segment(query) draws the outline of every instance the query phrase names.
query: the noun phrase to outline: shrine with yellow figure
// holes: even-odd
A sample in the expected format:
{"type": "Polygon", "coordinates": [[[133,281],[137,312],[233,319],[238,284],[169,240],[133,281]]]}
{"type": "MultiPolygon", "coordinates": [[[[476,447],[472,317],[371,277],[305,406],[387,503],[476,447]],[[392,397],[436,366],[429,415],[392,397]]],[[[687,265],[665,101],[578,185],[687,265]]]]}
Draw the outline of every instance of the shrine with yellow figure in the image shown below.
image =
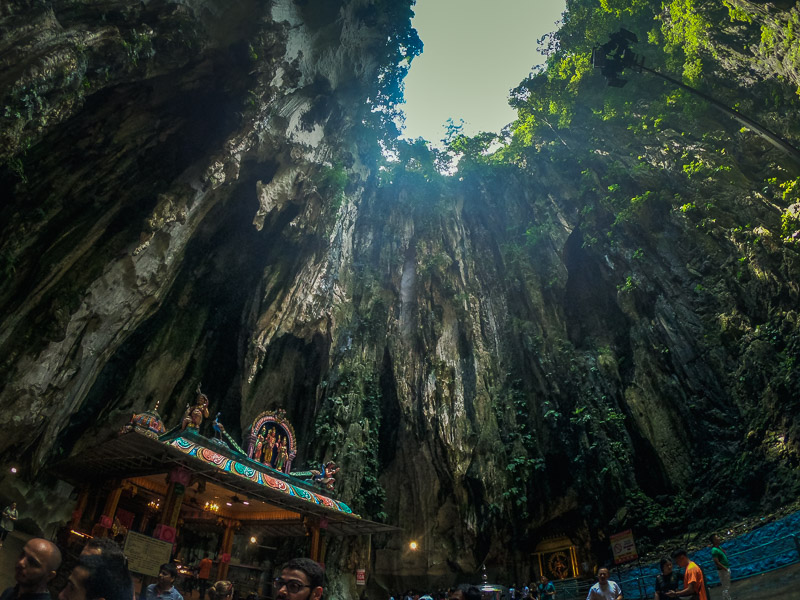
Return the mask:
{"type": "Polygon", "coordinates": [[[581,574],[578,565],[577,548],[569,537],[564,535],[544,539],[537,545],[534,555],[534,564],[538,569],[538,573],[547,577],[554,582],[577,578],[581,574]]]}

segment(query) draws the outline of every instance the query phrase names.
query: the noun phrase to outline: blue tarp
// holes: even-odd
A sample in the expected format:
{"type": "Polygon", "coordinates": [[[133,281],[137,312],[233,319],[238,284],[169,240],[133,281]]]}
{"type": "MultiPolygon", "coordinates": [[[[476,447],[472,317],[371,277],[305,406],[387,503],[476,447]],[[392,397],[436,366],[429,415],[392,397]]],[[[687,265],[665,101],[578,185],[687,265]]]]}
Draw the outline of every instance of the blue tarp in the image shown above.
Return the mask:
{"type": "MultiPolygon", "coordinates": [[[[742,579],[800,562],[800,555],[793,536],[800,536],[800,511],[725,542],[721,545],[728,557],[731,565],[732,579],[742,579]]],[[[619,583],[623,590],[624,596],[629,599],[654,597],[655,578],[660,572],[659,563],[651,563],[640,566],[626,567],[620,570],[621,575],[619,583]]],[[[700,566],[706,578],[707,585],[714,586],[720,584],[716,569],[711,558],[710,546],[690,554],[690,558],[700,566]]]]}

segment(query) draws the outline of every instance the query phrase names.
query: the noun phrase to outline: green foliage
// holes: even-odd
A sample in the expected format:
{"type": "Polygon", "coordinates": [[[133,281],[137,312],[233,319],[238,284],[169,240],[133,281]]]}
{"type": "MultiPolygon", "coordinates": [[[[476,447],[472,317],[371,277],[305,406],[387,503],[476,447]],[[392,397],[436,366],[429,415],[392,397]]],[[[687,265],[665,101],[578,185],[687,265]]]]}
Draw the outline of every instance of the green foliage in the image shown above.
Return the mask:
{"type": "Polygon", "coordinates": [[[728,0],[723,0],[723,4],[728,8],[729,17],[732,22],[738,22],[752,23],[752,17],[749,13],[744,10],[739,6],[734,4],[728,0]]]}
{"type": "Polygon", "coordinates": [[[8,169],[18,177],[22,183],[27,183],[28,181],[21,158],[17,157],[13,157],[8,159],[6,163],[8,169]]]}
{"type": "Polygon", "coordinates": [[[42,97],[40,88],[35,84],[31,84],[26,87],[11,94],[7,99],[10,102],[4,106],[3,115],[4,117],[17,120],[32,121],[38,115],[44,112],[46,105],[46,100],[42,97]]]}
{"type": "Polygon", "coordinates": [[[457,172],[461,175],[477,171],[490,165],[497,166],[501,165],[505,162],[503,153],[498,151],[501,147],[500,138],[497,134],[484,132],[479,133],[473,136],[468,136],[463,133],[463,121],[459,124],[455,124],[452,119],[448,119],[445,138],[441,141],[445,144],[445,156],[441,157],[444,167],[439,169],[441,173],[451,169],[457,164],[457,172]]]}
{"type": "Polygon", "coordinates": [[[435,276],[442,281],[446,276],[446,272],[453,263],[453,261],[444,248],[437,242],[431,242],[419,239],[416,245],[416,253],[418,260],[420,275],[435,276]]]}
{"type": "Polygon", "coordinates": [[[425,185],[430,183],[441,184],[443,180],[443,174],[449,169],[450,157],[444,152],[437,149],[420,137],[413,140],[405,140],[399,139],[395,142],[391,153],[383,156],[378,172],[378,184],[381,188],[402,182],[408,187],[413,187],[414,184],[425,185]]]}
{"type": "Polygon", "coordinates": [[[689,177],[695,176],[704,173],[706,170],[706,166],[701,160],[695,160],[683,165],[682,168],[683,172],[689,177]]]}
{"type": "Polygon", "coordinates": [[[624,505],[629,511],[627,518],[629,522],[636,523],[640,530],[651,531],[661,530],[669,523],[674,520],[675,514],[680,514],[687,510],[688,506],[686,499],[682,494],[669,497],[668,501],[661,503],[648,496],[638,488],[634,490],[628,490],[624,499],[624,505]]]}
{"type": "Polygon", "coordinates": [[[554,225],[550,222],[537,225],[532,225],[525,230],[525,242],[527,246],[532,247],[538,246],[538,245],[551,239],[551,235],[554,229],[554,225]]]}
{"type": "Polygon", "coordinates": [[[377,376],[354,357],[346,360],[332,376],[331,381],[323,383],[324,392],[323,407],[315,420],[315,430],[317,446],[334,459],[351,481],[356,480],[358,486],[352,500],[355,510],[374,519],[386,519],[383,509],[386,493],[378,479],[379,469],[378,456],[381,416],[381,394],[377,376]]]}
{"type": "Polygon", "coordinates": [[[792,241],[796,243],[800,243],[800,235],[798,235],[798,231],[800,231],[800,212],[792,212],[786,209],[781,216],[781,234],[784,238],[792,241]]]}
{"type": "Polygon", "coordinates": [[[710,48],[708,33],[711,27],[709,22],[701,13],[695,0],[671,0],[664,4],[665,14],[662,18],[662,32],[666,41],[666,52],[683,56],[683,71],[684,79],[691,83],[697,82],[702,74],[702,51],[710,48]]]}
{"type": "Polygon", "coordinates": [[[140,59],[148,59],[155,55],[155,49],[153,45],[152,38],[150,34],[146,32],[138,32],[134,29],[129,32],[128,39],[122,39],[122,45],[125,50],[129,60],[136,67],[140,59]]]}
{"type": "Polygon", "coordinates": [[[648,200],[655,196],[649,189],[642,194],[637,195],[630,199],[628,203],[617,209],[616,217],[613,225],[619,225],[629,221],[643,210],[644,206],[648,200]]]}
{"type": "Polygon", "coordinates": [[[592,417],[591,413],[587,406],[579,406],[581,407],[576,407],[573,413],[570,417],[570,423],[576,425],[580,425],[585,424],[591,421],[592,417]]]}
{"type": "Polygon", "coordinates": [[[345,191],[349,178],[346,170],[342,163],[337,161],[331,167],[323,166],[320,172],[320,178],[318,187],[323,195],[328,199],[329,205],[334,212],[341,206],[345,196],[345,191]]]}
{"type": "Polygon", "coordinates": [[[617,286],[617,289],[621,292],[630,292],[636,289],[637,285],[633,277],[629,275],[626,279],[625,283],[617,286]]]}
{"type": "MultiPolygon", "coordinates": [[[[774,18],[761,22],[759,52],[767,61],[772,60],[788,64],[794,69],[800,68],[800,39],[797,34],[800,30],[800,14],[794,11],[778,13],[774,18]]],[[[800,88],[797,93],[800,94],[800,88]]]]}
{"type": "Polygon", "coordinates": [[[370,113],[364,116],[364,122],[386,134],[383,138],[387,144],[393,145],[399,134],[395,121],[402,121],[402,113],[398,107],[403,101],[403,81],[412,60],[422,52],[423,45],[411,23],[413,2],[406,0],[376,0],[361,7],[357,12],[358,17],[368,25],[377,28],[381,33],[375,37],[374,45],[370,50],[370,56],[375,58],[381,66],[378,75],[378,89],[374,98],[368,99],[367,108],[370,113]]]}

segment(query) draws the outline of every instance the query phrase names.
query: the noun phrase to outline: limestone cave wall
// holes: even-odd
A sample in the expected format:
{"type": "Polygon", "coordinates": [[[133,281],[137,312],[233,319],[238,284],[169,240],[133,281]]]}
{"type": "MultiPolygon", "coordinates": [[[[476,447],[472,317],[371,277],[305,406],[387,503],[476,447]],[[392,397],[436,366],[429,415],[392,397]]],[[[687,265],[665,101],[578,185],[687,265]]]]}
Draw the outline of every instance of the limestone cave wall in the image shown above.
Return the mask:
{"type": "MultiPolygon", "coordinates": [[[[381,164],[376,111],[388,92],[380,87],[414,39],[409,27],[410,3],[378,0],[170,1],[11,0],[0,7],[1,192],[0,283],[0,455],[21,465],[21,481],[35,481],[49,462],[112,435],[131,413],[158,405],[166,423],[176,423],[199,381],[230,432],[241,433],[261,410],[284,407],[299,436],[298,465],[334,458],[342,469],[337,491],[358,513],[402,526],[404,534],[373,539],[374,584],[467,580],[485,562],[496,577],[529,577],[531,551],[546,536],[568,534],[588,558],[607,555],[607,535],[636,523],[640,543],[792,501],[798,494],[798,301],[800,274],[797,166],[762,140],[685,97],[657,103],[668,92],[646,81],[628,84],[638,95],[613,117],[601,79],[581,91],[570,126],[552,126],[503,162],[465,155],[455,177],[434,176],[415,162],[381,164]],[[409,556],[406,542],[418,538],[425,552],[409,556]]],[[[790,27],[798,10],[734,0],[741,19],[709,32],[715,51],[703,53],[716,89],[789,139],[796,139],[796,68],[790,27]],[[780,38],[769,47],[755,43],[764,27],[780,38]]],[[[366,540],[327,544],[336,591],[352,594],[355,567],[366,540]]]]}

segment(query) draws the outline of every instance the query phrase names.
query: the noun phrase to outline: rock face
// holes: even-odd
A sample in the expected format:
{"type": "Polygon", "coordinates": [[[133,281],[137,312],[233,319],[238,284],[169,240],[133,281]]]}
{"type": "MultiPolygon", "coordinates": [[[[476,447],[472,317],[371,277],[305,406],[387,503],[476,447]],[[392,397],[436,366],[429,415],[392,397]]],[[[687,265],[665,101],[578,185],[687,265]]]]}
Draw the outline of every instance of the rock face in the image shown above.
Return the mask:
{"type": "MultiPolygon", "coordinates": [[[[588,560],[607,555],[607,535],[635,524],[639,538],[653,538],[794,499],[797,495],[800,271],[797,168],[759,140],[685,99],[657,104],[670,91],[632,82],[643,98],[619,113],[592,110],[590,97],[603,98],[602,81],[583,90],[570,126],[554,128],[496,165],[476,154],[462,159],[457,178],[432,175],[412,161],[379,169],[376,116],[391,107],[398,61],[414,47],[407,3],[376,0],[91,2],[17,0],[0,8],[0,89],[2,93],[2,267],[0,349],[0,452],[33,479],[47,462],[111,435],[130,414],[159,404],[166,423],[176,423],[199,381],[232,434],[265,409],[285,407],[299,437],[298,463],[334,458],[342,467],[338,492],[361,514],[398,524],[405,534],[373,541],[373,585],[467,581],[484,561],[496,577],[531,577],[530,554],[545,537],[568,534],[588,560]],[[408,555],[408,538],[418,539],[425,552],[408,555]]],[[[719,39],[708,38],[721,94],[738,88],[744,105],[790,140],[796,132],[781,116],[798,105],[791,89],[758,78],[767,73],[798,82],[790,32],[774,47],[742,44],[797,18],[795,11],[736,1],[740,16],[719,39]]],[[[366,540],[328,547],[335,592],[354,594],[352,573],[366,540]]]]}

